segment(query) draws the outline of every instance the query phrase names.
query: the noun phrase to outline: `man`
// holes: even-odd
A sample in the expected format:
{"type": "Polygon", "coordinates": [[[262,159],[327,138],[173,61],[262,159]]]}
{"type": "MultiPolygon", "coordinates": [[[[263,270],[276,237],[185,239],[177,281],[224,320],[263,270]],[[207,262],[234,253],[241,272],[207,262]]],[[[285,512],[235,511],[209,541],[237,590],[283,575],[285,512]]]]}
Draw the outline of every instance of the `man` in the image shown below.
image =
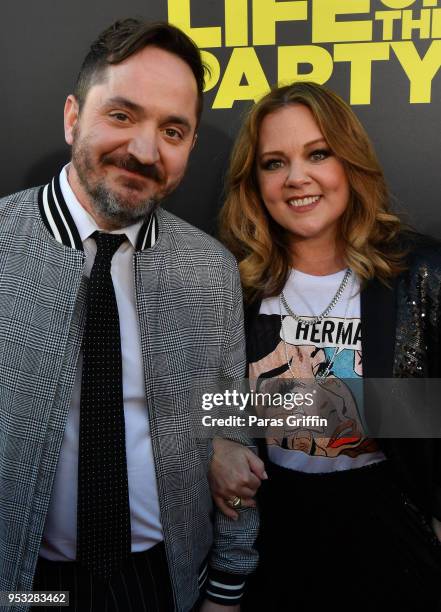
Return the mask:
{"type": "MultiPolygon", "coordinates": [[[[72,162],[48,185],[3,198],[0,207],[0,591],[70,591],[71,610],[156,610],[160,612],[191,610],[207,587],[202,610],[238,610],[245,577],[257,565],[253,547],[257,522],[254,508],[242,511],[238,522],[213,513],[206,474],[211,444],[192,435],[192,379],[202,383],[218,378],[238,378],[244,374],[244,352],[240,287],[234,259],[216,241],[156,206],[182,180],[201,114],[204,73],[197,47],[181,32],[168,24],[149,25],[135,20],[123,20],[101,34],[84,61],[74,94],[67,97],[64,116],[66,141],[72,146],[72,162]]],[[[17,604],[15,610],[27,610],[27,604],[17,604]]]]}

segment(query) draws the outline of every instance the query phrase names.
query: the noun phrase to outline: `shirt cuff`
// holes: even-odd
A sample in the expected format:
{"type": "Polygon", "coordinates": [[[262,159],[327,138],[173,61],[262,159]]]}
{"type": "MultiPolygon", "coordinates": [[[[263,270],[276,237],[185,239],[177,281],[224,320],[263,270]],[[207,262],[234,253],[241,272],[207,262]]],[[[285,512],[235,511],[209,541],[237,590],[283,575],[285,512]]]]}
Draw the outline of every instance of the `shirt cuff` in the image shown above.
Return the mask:
{"type": "Polygon", "coordinates": [[[215,603],[226,606],[239,605],[246,585],[246,576],[228,573],[217,570],[210,569],[206,583],[206,598],[215,603]]]}

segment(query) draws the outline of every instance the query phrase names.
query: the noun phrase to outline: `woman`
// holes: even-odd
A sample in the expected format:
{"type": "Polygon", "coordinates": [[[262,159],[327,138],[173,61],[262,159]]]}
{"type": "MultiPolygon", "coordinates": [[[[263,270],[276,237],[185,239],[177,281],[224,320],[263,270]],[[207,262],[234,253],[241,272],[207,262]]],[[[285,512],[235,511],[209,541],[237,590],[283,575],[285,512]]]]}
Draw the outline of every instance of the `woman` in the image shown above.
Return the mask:
{"type": "MultiPolygon", "coordinates": [[[[239,135],[231,159],[227,199],[221,215],[221,237],[239,262],[247,310],[247,348],[250,378],[256,391],[268,385],[268,380],[278,377],[283,389],[298,390],[315,380],[315,412],[328,426],[287,426],[269,432],[262,447],[268,477],[258,494],[263,524],[259,541],[261,561],[244,606],[246,610],[278,611],[319,609],[329,597],[345,608],[371,609],[378,604],[406,610],[436,609],[441,599],[438,586],[441,575],[441,547],[432,528],[441,518],[441,455],[437,439],[374,439],[364,433],[365,419],[371,421],[375,406],[363,378],[440,377],[441,255],[439,244],[406,230],[389,208],[389,197],[383,174],[367,135],[347,103],[323,86],[303,82],[272,90],[250,112],[239,135]]],[[[236,482],[225,486],[232,468],[217,446],[212,474],[213,492],[238,507],[243,490],[236,482]]]]}

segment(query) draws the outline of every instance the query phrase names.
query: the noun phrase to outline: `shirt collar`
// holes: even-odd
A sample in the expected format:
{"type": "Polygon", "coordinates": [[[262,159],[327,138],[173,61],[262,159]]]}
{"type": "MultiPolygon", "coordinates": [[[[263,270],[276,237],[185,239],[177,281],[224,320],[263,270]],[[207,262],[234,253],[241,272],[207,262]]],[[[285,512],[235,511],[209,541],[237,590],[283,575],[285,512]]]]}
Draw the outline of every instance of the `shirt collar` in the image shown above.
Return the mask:
{"type": "MultiPolygon", "coordinates": [[[[83,243],[92,233],[100,229],[90,214],[81,206],[68,181],[67,174],[67,166],[65,166],[59,175],[54,178],[49,184],[41,188],[39,195],[39,207],[41,216],[48,230],[56,240],[66,246],[83,251],[83,243]]],[[[145,220],[113,232],[111,233],[120,234],[124,232],[135,250],[142,250],[154,246],[157,238],[158,228],[156,216],[152,214],[145,220]]]]}
{"type": "MultiPolygon", "coordinates": [[[[68,165],[64,166],[60,174],[60,188],[65,201],[83,243],[88,238],[96,231],[102,231],[88,211],[81,205],[71,187],[68,180],[68,165]]],[[[132,244],[133,248],[136,248],[138,234],[144,222],[140,221],[127,227],[108,233],[116,234],[120,234],[124,233],[132,244]]]]}

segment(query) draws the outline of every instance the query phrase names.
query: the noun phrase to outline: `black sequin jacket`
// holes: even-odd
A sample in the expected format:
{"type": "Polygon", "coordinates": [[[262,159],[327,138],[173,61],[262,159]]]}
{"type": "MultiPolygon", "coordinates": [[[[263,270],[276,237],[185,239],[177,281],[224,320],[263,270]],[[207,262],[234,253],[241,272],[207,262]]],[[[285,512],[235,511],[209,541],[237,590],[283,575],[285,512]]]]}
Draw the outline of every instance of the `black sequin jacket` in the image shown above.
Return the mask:
{"type": "MultiPolygon", "coordinates": [[[[371,280],[361,292],[362,363],[364,378],[441,378],[441,244],[433,239],[416,234],[403,236],[403,245],[409,251],[406,270],[390,282],[389,288],[377,279],[371,280]]],[[[386,438],[378,440],[380,447],[390,461],[402,489],[426,517],[434,516],[441,521],[441,437],[429,438],[386,438]]],[[[246,308],[246,329],[250,329],[260,309],[259,301],[246,308]]],[[[365,411],[369,412],[369,398],[365,395],[365,411]]],[[[441,412],[441,396],[438,406],[441,412]]]]}

